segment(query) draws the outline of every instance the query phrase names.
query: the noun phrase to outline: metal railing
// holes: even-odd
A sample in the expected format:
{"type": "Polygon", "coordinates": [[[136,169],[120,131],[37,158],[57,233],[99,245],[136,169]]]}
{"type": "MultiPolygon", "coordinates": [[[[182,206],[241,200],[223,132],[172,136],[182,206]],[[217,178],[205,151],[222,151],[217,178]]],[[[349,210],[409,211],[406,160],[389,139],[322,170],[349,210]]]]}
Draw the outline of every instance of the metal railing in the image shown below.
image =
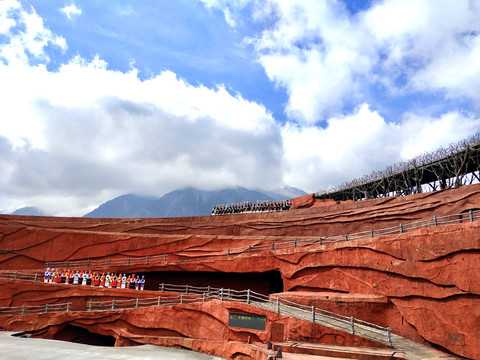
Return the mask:
{"type": "Polygon", "coordinates": [[[36,313],[48,313],[70,311],[114,311],[155,306],[172,306],[182,304],[197,304],[211,300],[234,301],[245,303],[266,310],[308,321],[373,340],[392,345],[391,332],[390,328],[381,326],[314,307],[310,307],[277,297],[273,298],[250,290],[241,290],[207,287],[199,287],[186,285],[160,284],[160,290],[166,292],[175,292],[177,295],[160,296],[153,298],[117,299],[106,301],[89,301],[84,308],[72,308],[71,303],[53,304],[48,304],[36,306],[6,307],[0,307],[0,316],[9,316],[26,315],[36,313]]]}
{"type": "Polygon", "coordinates": [[[355,240],[402,233],[425,227],[466,221],[473,222],[480,218],[480,210],[470,211],[467,212],[439,217],[435,216],[427,219],[380,229],[373,229],[355,233],[305,239],[296,239],[287,241],[273,242],[268,244],[256,245],[250,245],[245,247],[231,248],[224,249],[220,253],[207,255],[193,256],[187,259],[182,259],[180,255],[170,254],[177,258],[169,258],[167,254],[149,256],[132,258],[119,258],[109,259],[53,261],[45,263],[47,267],[62,268],[99,268],[121,266],[144,265],[164,263],[168,260],[175,261],[189,261],[202,258],[236,255],[261,251],[271,251],[289,248],[296,248],[355,240]]]}
{"type": "Polygon", "coordinates": [[[147,298],[125,299],[105,301],[91,301],[87,303],[87,311],[108,311],[123,310],[143,307],[175,305],[184,304],[194,304],[207,301],[212,297],[205,297],[197,295],[182,295],[162,296],[154,298],[147,298]]]}
{"type": "Polygon", "coordinates": [[[52,313],[63,312],[72,310],[72,303],[68,302],[67,303],[55,304],[49,304],[33,306],[27,306],[25,305],[17,307],[0,307],[0,316],[10,316],[23,315],[43,313],[52,313]]]}
{"type": "Polygon", "coordinates": [[[132,258],[120,258],[96,259],[76,260],[56,261],[50,262],[46,262],[46,267],[62,268],[66,268],[70,269],[75,268],[100,268],[107,267],[141,265],[149,265],[147,264],[166,262],[167,260],[167,254],[160,254],[162,255],[157,255],[132,258]]]}
{"type": "Polygon", "coordinates": [[[29,273],[25,273],[17,271],[0,271],[0,279],[13,280],[34,281],[32,282],[41,281],[43,282],[44,280],[43,274],[33,273],[35,274],[29,273]]]}
{"type": "Polygon", "coordinates": [[[297,318],[326,326],[342,331],[348,332],[362,337],[392,345],[391,329],[388,327],[384,327],[371,323],[318,308],[314,306],[308,306],[300,304],[281,298],[277,296],[273,298],[250,290],[237,290],[220,288],[191,286],[192,285],[179,285],[163,283],[159,285],[159,291],[181,293],[181,296],[201,295],[203,299],[212,297],[217,299],[243,302],[254,306],[297,318]]]}

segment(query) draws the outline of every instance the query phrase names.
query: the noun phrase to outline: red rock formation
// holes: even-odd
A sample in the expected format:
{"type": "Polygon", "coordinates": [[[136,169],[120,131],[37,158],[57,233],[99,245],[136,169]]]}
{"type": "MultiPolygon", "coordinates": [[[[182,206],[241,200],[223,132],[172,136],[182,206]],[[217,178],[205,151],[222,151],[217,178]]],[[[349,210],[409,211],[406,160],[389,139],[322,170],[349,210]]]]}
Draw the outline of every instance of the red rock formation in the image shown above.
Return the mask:
{"type": "MultiPolygon", "coordinates": [[[[43,271],[44,261],[132,258],[168,254],[168,262],[159,261],[141,265],[115,267],[107,270],[121,272],[149,273],[151,279],[160,279],[159,272],[176,271],[223,273],[260,273],[277,270],[282,276],[285,297],[393,328],[394,332],[417,341],[426,341],[465,357],[480,358],[480,343],[476,341],[480,332],[479,314],[480,284],[480,221],[470,222],[467,214],[462,216],[463,221],[434,227],[432,217],[463,213],[480,208],[480,185],[469,185],[461,188],[396,198],[375,199],[342,204],[323,202],[316,205],[312,198],[295,200],[296,210],[268,213],[157,219],[103,219],[0,216],[0,269],[27,269],[43,271]],[[270,250],[227,256],[227,249],[282,242],[337,235],[395,226],[430,218],[432,226],[393,235],[303,247],[270,250]]],[[[1,304],[14,305],[27,301],[27,297],[1,282],[1,304]]],[[[67,294],[74,301],[83,302],[94,294],[67,294]]],[[[223,287],[247,288],[253,284],[236,281],[223,287]]],[[[31,301],[43,301],[40,288],[31,301]]],[[[117,341],[138,341],[115,334],[117,341]]],[[[6,326],[20,329],[13,318],[6,326]]],[[[185,336],[196,338],[204,335],[193,333],[185,336]]],[[[58,290],[59,294],[70,291],[58,290]]]]}
{"type": "MultiPolygon", "coordinates": [[[[254,307],[243,303],[214,300],[192,305],[187,304],[172,306],[157,306],[118,311],[75,311],[58,313],[36,314],[9,317],[0,315],[0,327],[12,331],[27,331],[36,336],[53,339],[73,340],[75,336],[75,329],[85,329],[92,333],[113,337],[117,346],[145,343],[163,345],[175,345],[228,358],[263,359],[265,352],[258,349],[258,345],[249,346],[250,341],[257,344],[268,340],[283,341],[287,338],[300,341],[311,340],[324,343],[347,345],[384,347],[385,346],[344,332],[334,330],[254,307]],[[240,313],[264,315],[266,319],[266,331],[240,328],[228,326],[230,313],[240,313]],[[225,342],[219,347],[219,341],[225,342]]],[[[16,281],[14,286],[8,286],[5,282],[1,283],[2,287],[6,285],[10,296],[16,302],[28,303],[51,302],[57,296],[56,303],[71,301],[74,309],[86,309],[83,298],[94,301],[118,298],[115,293],[122,293],[126,291],[110,289],[92,289],[72,285],[30,284],[26,282],[16,281]],[[26,290],[30,293],[31,301],[23,297],[26,290]]],[[[158,292],[145,292],[131,290],[135,296],[140,295],[144,297],[159,296],[158,292]]]]}

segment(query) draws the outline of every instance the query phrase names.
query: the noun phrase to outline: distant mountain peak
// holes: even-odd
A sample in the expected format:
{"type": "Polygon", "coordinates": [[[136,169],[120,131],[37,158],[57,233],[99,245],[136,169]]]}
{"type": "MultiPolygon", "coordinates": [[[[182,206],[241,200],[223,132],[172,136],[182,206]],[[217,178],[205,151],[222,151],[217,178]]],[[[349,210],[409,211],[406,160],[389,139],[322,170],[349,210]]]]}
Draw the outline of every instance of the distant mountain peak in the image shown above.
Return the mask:
{"type": "Polygon", "coordinates": [[[267,201],[284,200],[307,194],[299,189],[291,187],[284,187],[278,191],[272,191],[252,190],[239,186],[217,190],[200,190],[190,186],[180,189],[174,190],[166,194],[159,198],[148,196],[140,196],[132,194],[126,194],[115,198],[106,202],[91,212],[85,215],[85,217],[126,218],[144,218],[193,216],[210,215],[214,204],[218,205],[247,202],[250,201],[267,201]]]}
{"type": "Polygon", "coordinates": [[[32,206],[26,206],[28,207],[23,207],[14,211],[11,215],[15,215],[34,216],[46,216],[45,212],[42,210],[36,207],[32,206]]]}

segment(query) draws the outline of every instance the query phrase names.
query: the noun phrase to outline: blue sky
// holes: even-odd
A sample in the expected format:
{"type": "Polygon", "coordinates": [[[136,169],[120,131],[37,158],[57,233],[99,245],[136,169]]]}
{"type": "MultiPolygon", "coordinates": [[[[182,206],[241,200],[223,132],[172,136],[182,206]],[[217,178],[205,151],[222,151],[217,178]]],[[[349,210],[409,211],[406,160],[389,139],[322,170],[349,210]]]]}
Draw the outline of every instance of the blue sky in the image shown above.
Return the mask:
{"type": "Polygon", "coordinates": [[[0,144],[0,212],[11,212],[23,206],[36,206],[53,215],[80,216],[107,200],[126,193],[160,196],[169,191],[187,186],[210,189],[238,186],[271,190],[288,184],[310,192],[322,190],[460,140],[480,130],[480,0],[384,0],[380,1],[304,0],[180,0],[176,1],[6,0],[0,2],[0,144]]]}
{"type": "Polygon", "coordinates": [[[284,120],[283,105],[288,99],[284,89],[276,88],[266,75],[261,65],[256,62],[253,46],[244,45],[244,38],[255,35],[262,28],[246,17],[233,28],[227,24],[222,11],[214,8],[207,8],[199,1],[178,0],[180,1],[144,1],[140,4],[129,1],[86,1],[77,4],[82,11],[81,15],[72,15],[70,20],[49,1],[31,2],[37,12],[46,22],[53,33],[60,34],[67,40],[68,48],[64,53],[56,53],[48,67],[53,70],[66,61],[78,54],[87,59],[99,55],[108,63],[109,68],[124,72],[129,70],[133,60],[140,79],[147,79],[165,70],[170,70],[193,85],[202,84],[210,88],[223,83],[231,93],[239,92],[249,100],[263,103],[269,110],[275,113],[276,120],[284,120]]]}

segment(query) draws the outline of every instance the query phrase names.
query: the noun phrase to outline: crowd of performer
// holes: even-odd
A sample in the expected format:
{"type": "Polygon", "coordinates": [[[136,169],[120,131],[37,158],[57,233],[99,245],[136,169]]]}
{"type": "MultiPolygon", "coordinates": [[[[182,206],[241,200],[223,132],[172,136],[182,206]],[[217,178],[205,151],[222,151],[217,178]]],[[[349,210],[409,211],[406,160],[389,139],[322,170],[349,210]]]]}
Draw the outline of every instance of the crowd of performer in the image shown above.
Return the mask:
{"type": "Polygon", "coordinates": [[[44,274],[44,283],[68,284],[84,286],[111,288],[131,289],[140,290],[144,290],[145,282],[145,277],[135,276],[135,274],[119,274],[107,272],[107,274],[97,272],[78,270],[47,268],[44,274]]]}
{"type": "Polygon", "coordinates": [[[212,214],[213,215],[233,214],[240,213],[258,212],[277,211],[288,210],[292,207],[291,200],[285,200],[283,201],[266,201],[248,202],[238,203],[223,205],[213,205],[212,214]]]}

